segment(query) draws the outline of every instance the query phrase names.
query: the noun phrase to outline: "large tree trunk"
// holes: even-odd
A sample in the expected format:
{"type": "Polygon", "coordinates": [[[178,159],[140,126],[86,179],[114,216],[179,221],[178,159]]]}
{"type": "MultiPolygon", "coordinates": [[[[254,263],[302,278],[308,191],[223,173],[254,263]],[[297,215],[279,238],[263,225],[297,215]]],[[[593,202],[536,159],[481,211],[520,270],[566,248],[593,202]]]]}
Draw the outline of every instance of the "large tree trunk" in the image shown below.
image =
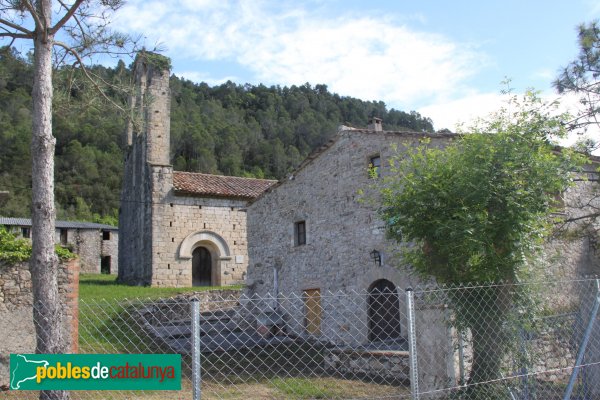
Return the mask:
{"type": "MultiPolygon", "coordinates": [[[[66,351],[62,312],[58,294],[58,259],[54,249],[55,239],[54,166],[55,139],[52,134],[52,59],[53,37],[47,33],[48,29],[37,27],[34,45],[34,83],[32,96],[33,100],[33,129],[31,145],[32,161],[32,245],[31,270],[34,302],[33,315],[37,338],[36,353],[61,353],[66,351]]],[[[36,11],[45,27],[49,27],[51,22],[52,4],[51,0],[37,0],[36,11]]],[[[69,399],[68,392],[60,391],[42,391],[39,399],[69,399]]]]}
{"type": "Polygon", "coordinates": [[[512,304],[512,297],[510,285],[498,285],[471,289],[468,294],[460,299],[460,311],[464,313],[462,318],[470,328],[472,335],[473,357],[471,372],[467,384],[472,385],[469,390],[480,393],[479,397],[475,394],[474,398],[493,399],[502,392],[502,384],[497,388],[487,385],[477,385],[484,382],[495,381],[502,377],[501,371],[504,356],[507,350],[508,331],[507,320],[512,304]]]}

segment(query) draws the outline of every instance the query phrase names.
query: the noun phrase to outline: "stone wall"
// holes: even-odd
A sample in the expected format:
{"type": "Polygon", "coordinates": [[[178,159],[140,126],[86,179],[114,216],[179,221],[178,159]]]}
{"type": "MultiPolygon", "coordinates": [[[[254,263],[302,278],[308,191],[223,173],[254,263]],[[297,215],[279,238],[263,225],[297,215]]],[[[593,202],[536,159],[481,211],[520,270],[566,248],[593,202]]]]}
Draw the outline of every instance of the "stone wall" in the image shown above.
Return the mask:
{"type": "MultiPolygon", "coordinates": [[[[103,240],[103,231],[96,229],[68,229],[67,234],[67,244],[71,250],[79,256],[81,267],[81,272],[88,273],[101,273],[101,258],[107,256],[111,257],[111,272],[116,273],[118,269],[118,230],[107,231],[111,239],[103,240]]],[[[60,238],[58,238],[56,243],[60,243],[60,238]]]]}
{"type": "Polygon", "coordinates": [[[383,382],[387,384],[406,384],[410,381],[409,368],[409,353],[406,351],[388,351],[366,350],[344,349],[330,349],[324,348],[324,367],[326,372],[344,377],[348,376],[350,380],[358,377],[365,377],[377,382],[383,382]]]}
{"type": "Polygon", "coordinates": [[[168,85],[170,75],[168,70],[159,70],[148,62],[142,55],[137,57],[135,64],[136,95],[130,99],[135,120],[129,127],[127,133],[127,148],[123,181],[119,219],[119,277],[121,281],[150,286],[152,279],[153,232],[152,224],[154,177],[158,171],[158,178],[163,178],[170,170],[168,164],[169,116],[170,99],[168,85]],[[160,167],[156,172],[149,160],[156,162],[162,161],[165,166],[164,174],[160,167]],[[150,133],[161,136],[161,140],[151,142],[150,133]],[[158,155],[162,151],[166,158],[158,155]]]}
{"type": "MultiPolygon", "coordinates": [[[[101,244],[100,257],[110,257],[110,274],[117,274],[119,262],[118,253],[119,234],[117,230],[112,230],[114,231],[109,231],[109,239],[102,239],[101,244]]],[[[100,267],[97,271],[100,272],[100,267]]]]}
{"type": "MultiPolygon", "coordinates": [[[[33,300],[31,277],[28,262],[12,264],[0,261],[0,339],[0,384],[8,384],[9,358],[10,353],[35,353],[35,328],[33,322],[32,306],[33,300]]],[[[73,353],[78,352],[78,329],[79,313],[78,309],[79,281],[79,260],[75,259],[59,264],[59,292],[60,300],[64,307],[64,325],[70,348],[73,353]]]]}
{"type": "MultiPolygon", "coordinates": [[[[279,291],[285,295],[300,294],[307,289],[320,289],[323,294],[333,292],[366,293],[376,280],[385,279],[402,289],[416,285],[418,280],[405,271],[397,269],[388,257],[394,244],[386,240],[382,221],[377,217],[374,206],[363,199],[375,193],[369,191],[370,181],[368,170],[371,157],[378,154],[382,160],[381,174],[390,173],[387,162],[394,153],[390,144],[397,143],[399,151],[416,145],[423,135],[407,132],[343,131],[335,142],[321,154],[295,173],[289,180],[265,193],[248,208],[248,232],[249,254],[248,283],[254,293],[262,297],[274,291],[273,268],[279,268],[279,291]],[[294,225],[296,221],[305,221],[307,234],[306,245],[295,246],[294,225]],[[376,265],[369,254],[374,248],[382,253],[382,266],[376,265]],[[366,189],[364,197],[358,192],[366,189]]],[[[332,329],[331,338],[342,336],[358,344],[367,341],[366,325],[349,323],[349,331],[338,333],[345,317],[337,311],[344,310],[354,318],[367,322],[367,304],[364,295],[362,301],[347,305],[323,304],[323,334],[332,329]]],[[[431,146],[443,146],[452,136],[432,135],[431,146]]],[[[303,307],[297,307],[298,313],[290,319],[303,322],[303,307]]],[[[406,322],[402,319],[402,335],[406,333],[406,322]]],[[[404,309],[404,298],[400,295],[400,310],[404,309]]],[[[303,326],[295,326],[300,333],[303,326]]]]}
{"type": "Polygon", "coordinates": [[[243,283],[247,267],[246,208],[247,201],[243,200],[176,196],[171,189],[161,200],[159,204],[155,204],[152,219],[154,240],[153,255],[153,269],[152,286],[192,286],[192,259],[180,256],[181,245],[187,237],[196,233],[206,233],[206,240],[199,242],[210,251],[213,259],[213,272],[212,285],[217,286],[243,283]],[[216,244],[220,237],[226,244],[220,248],[216,244]]]}

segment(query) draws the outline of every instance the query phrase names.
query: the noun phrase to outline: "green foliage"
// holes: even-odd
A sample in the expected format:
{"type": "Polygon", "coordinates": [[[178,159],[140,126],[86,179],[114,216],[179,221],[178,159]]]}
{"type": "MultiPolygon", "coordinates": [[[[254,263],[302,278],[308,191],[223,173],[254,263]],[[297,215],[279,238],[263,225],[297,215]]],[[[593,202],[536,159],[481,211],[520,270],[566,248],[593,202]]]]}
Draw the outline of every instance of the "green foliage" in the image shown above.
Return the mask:
{"type": "Polygon", "coordinates": [[[600,67],[600,28],[598,20],[593,22],[581,24],[578,28],[578,33],[579,55],[566,67],[562,69],[558,77],[553,83],[559,93],[573,93],[578,95],[580,100],[581,109],[577,117],[569,121],[569,128],[585,128],[589,125],[598,125],[598,121],[596,117],[600,104],[600,81],[598,80],[600,67]]]}
{"type": "Polygon", "coordinates": [[[513,96],[506,108],[501,110],[488,121],[480,121],[442,149],[434,147],[425,141],[413,151],[398,155],[391,162],[392,175],[380,179],[383,205],[381,215],[386,223],[388,236],[402,244],[398,252],[404,264],[426,278],[434,277],[438,283],[455,285],[485,282],[494,284],[474,287],[467,290],[450,290],[449,299],[455,312],[455,324],[461,330],[470,329],[473,336],[473,364],[470,383],[498,379],[502,358],[512,342],[517,328],[509,323],[516,313],[526,310],[532,299],[520,286],[509,285],[532,273],[533,256],[548,233],[555,195],[565,190],[571,182],[572,174],[585,159],[567,150],[557,151],[551,142],[551,138],[564,136],[563,116],[553,114],[555,105],[543,104],[535,93],[528,92],[521,103],[513,96]]]}
{"type": "Polygon", "coordinates": [[[383,215],[390,236],[398,241],[413,242],[414,246],[403,249],[403,259],[421,274],[435,277],[441,283],[517,281],[527,259],[548,232],[549,215],[553,208],[554,196],[567,188],[571,181],[571,173],[584,159],[567,150],[556,152],[550,141],[551,137],[564,135],[561,116],[552,116],[534,93],[528,93],[521,105],[513,97],[510,106],[518,111],[501,110],[488,122],[482,121],[443,149],[431,147],[425,142],[412,153],[397,156],[393,161],[393,175],[383,180],[383,215]]]}
{"type": "MultiPolygon", "coordinates": [[[[230,82],[212,87],[204,83],[198,84],[171,76],[171,159],[175,170],[265,178],[282,178],[295,167],[312,151],[330,139],[339,124],[364,126],[370,116],[380,116],[387,129],[406,129],[418,131],[433,131],[432,121],[413,111],[409,113],[387,108],[383,102],[368,102],[331,93],[325,85],[306,85],[286,87],[257,85],[240,85],[230,82]]],[[[88,221],[109,218],[114,225],[117,220],[123,169],[125,121],[114,112],[114,107],[96,93],[79,69],[64,67],[54,73],[55,96],[53,122],[56,142],[55,170],[57,213],[59,219],[88,221]]],[[[0,190],[11,191],[7,200],[0,200],[0,215],[25,217],[31,214],[31,159],[29,147],[31,132],[31,89],[33,68],[30,62],[8,47],[0,50],[0,172],[0,190]]],[[[108,84],[119,88],[131,81],[131,70],[120,62],[114,69],[95,65],[88,70],[108,84]]],[[[112,100],[126,109],[127,97],[109,87],[105,90],[112,100]]],[[[151,53],[145,53],[160,68],[168,67],[168,59],[151,53]]]]}
{"type": "Polygon", "coordinates": [[[166,70],[171,70],[171,62],[170,58],[164,56],[153,52],[144,51],[144,52],[137,56],[143,56],[146,61],[149,65],[151,65],[161,71],[166,70]]]}
{"type": "Polygon", "coordinates": [[[7,261],[11,263],[26,261],[31,257],[31,244],[27,241],[23,239],[17,239],[15,235],[7,231],[6,227],[0,226],[0,260],[7,261]]]}
{"type": "MultiPolygon", "coordinates": [[[[0,260],[8,261],[12,263],[17,262],[28,261],[31,256],[31,243],[24,239],[19,239],[12,233],[7,230],[4,226],[0,226],[0,260]]],[[[75,258],[76,255],[66,248],[56,245],[55,250],[60,260],[69,260],[75,258]]]]}

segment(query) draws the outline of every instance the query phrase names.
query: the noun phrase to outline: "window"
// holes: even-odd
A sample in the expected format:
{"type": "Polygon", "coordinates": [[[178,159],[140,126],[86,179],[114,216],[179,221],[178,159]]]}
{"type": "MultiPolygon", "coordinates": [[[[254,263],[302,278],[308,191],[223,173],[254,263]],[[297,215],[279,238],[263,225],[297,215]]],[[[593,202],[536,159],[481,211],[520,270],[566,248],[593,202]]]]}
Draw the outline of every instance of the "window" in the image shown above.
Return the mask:
{"type": "Polygon", "coordinates": [[[31,238],[31,229],[28,227],[21,227],[21,233],[23,238],[31,238]]]}
{"type": "Polygon", "coordinates": [[[370,160],[369,169],[373,171],[374,174],[373,177],[380,177],[381,172],[380,171],[381,163],[381,159],[379,155],[376,155],[370,158],[370,160]]]}
{"type": "Polygon", "coordinates": [[[102,231],[102,239],[106,241],[109,240],[110,240],[110,231],[102,231]]]}
{"type": "Polygon", "coordinates": [[[306,243],[306,225],[305,221],[299,221],[295,223],[295,245],[298,246],[305,245],[306,243]]]}

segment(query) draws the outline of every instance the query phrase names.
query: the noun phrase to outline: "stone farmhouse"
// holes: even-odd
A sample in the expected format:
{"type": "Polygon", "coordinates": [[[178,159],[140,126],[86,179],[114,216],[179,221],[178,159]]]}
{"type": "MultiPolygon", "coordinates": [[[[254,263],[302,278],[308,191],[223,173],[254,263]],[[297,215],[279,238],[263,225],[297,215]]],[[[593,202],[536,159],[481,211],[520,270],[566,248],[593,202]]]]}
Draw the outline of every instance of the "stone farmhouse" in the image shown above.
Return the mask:
{"type": "Polygon", "coordinates": [[[247,264],[246,208],[248,201],[253,200],[276,181],[174,171],[170,161],[170,105],[169,70],[162,65],[153,64],[152,60],[166,60],[160,56],[140,54],[136,61],[135,74],[137,93],[132,102],[137,121],[129,126],[126,140],[129,147],[126,157],[119,223],[120,234],[119,249],[119,281],[140,285],[184,287],[197,286],[218,286],[244,283],[247,264]]]}
{"type": "MultiPolygon", "coordinates": [[[[118,228],[110,225],[86,222],[66,221],[56,221],[55,242],[68,248],[79,256],[81,272],[88,273],[97,273],[116,274],[118,263],[118,228]]],[[[0,217],[0,225],[4,225],[10,231],[25,239],[31,239],[31,219],[23,218],[10,218],[0,217]]]]}
{"type": "MultiPolygon", "coordinates": [[[[430,133],[384,131],[380,120],[374,119],[366,130],[341,126],[336,136],[302,163],[288,178],[269,188],[251,204],[248,210],[248,238],[250,263],[248,269],[248,295],[263,298],[269,294],[288,296],[293,294],[304,299],[304,307],[295,307],[297,315],[288,317],[290,331],[295,334],[310,335],[333,341],[342,339],[346,344],[359,345],[399,341],[407,336],[404,297],[395,293],[423,283],[407,271],[397,268],[391,257],[394,244],[386,239],[383,222],[378,218],[375,204],[361,201],[359,191],[364,189],[369,195],[369,169],[372,165],[381,176],[389,173],[388,161],[395,153],[408,150],[424,138],[429,138],[430,146],[443,147],[456,136],[450,132],[430,133]],[[332,304],[328,294],[340,292],[368,294],[349,305],[332,304]],[[342,309],[364,322],[345,325],[342,309]]],[[[600,252],[597,248],[597,237],[579,237],[569,241],[557,239],[547,245],[548,273],[555,278],[596,273],[600,270],[600,252]]],[[[576,213],[577,206],[591,192],[593,183],[583,181],[564,194],[565,212],[576,213]]],[[[432,340],[428,342],[432,346],[444,342],[432,340]]],[[[599,163],[597,157],[592,168],[597,168],[599,163]]],[[[444,338],[445,332],[438,332],[444,338]]]]}

